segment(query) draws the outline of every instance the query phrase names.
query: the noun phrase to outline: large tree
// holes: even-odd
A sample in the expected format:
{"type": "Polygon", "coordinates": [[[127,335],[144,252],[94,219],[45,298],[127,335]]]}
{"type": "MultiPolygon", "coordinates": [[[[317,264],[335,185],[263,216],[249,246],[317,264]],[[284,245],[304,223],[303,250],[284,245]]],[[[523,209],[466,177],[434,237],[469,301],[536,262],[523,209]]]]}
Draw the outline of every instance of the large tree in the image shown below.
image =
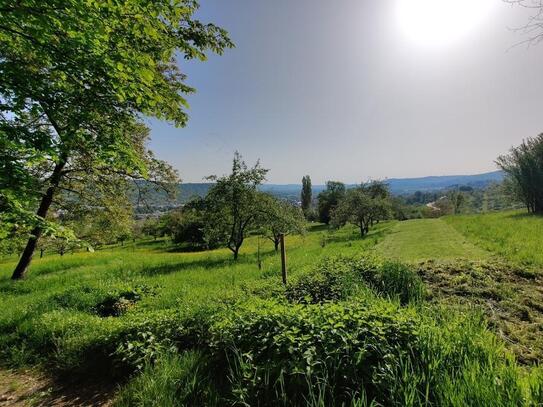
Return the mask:
{"type": "Polygon", "coordinates": [[[318,209],[319,221],[326,224],[329,224],[331,217],[332,212],[338,204],[340,200],[344,197],[346,189],[344,184],[340,182],[334,181],[328,181],[326,184],[326,189],[318,195],[318,209]]]}
{"type": "Polygon", "coordinates": [[[511,148],[510,153],[499,157],[496,162],[499,167],[507,174],[506,183],[515,198],[524,203],[528,211],[534,213],[543,213],[543,134],[533,138],[529,138],[524,141],[517,147],[511,148]]]}
{"type": "Polygon", "coordinates": [[[371,226],[377,221],[388,218],[390,211],[390,204],[388,199],[377,195],[373,197],[371,191],[364,184],[359,187],[347,190],[344,196],[332,213],[331,223],[335,226],[339,227],[349,223],[356,225],[359,229],[361,237],[367,234],[371,226]]]}
{"type": "Polygon", "coordinates": [[[312,200],[312,185],[310,176],[307,175],[302,178],[301,207],[303,212],[306,216],[311,208],[312,200]]]}
{"type": "Polygon", "coordinates": [[[232,251],[235,260],[238,259],[239,251],[249,230],[257,225],[262,206],[260,193],[257,188],[264,181],[268,170],[261,167],[259,161],[250,169],[243,160],[240,154],[235,152],[231,174],[222,177],[212,176],[207,178],[215,183],[207,193],[205,206],[206,210],[204,234],[209,245],[224,244],[232,251]]]}
{"type": "Polygon", "coordinates": [[[153,157],[146,147],[146,134],[139,122],[142,115],[168,120],[182,127],[187,120],[185,95],[193,91],[178,68],[177,57],[205,59],[208,50],[220,53],[231,44],[225,31],[211,24],[203,24],[192,17],[199,4],[194,0],[123,0],[119,1],[79,0],[22,1],[0,0],[0,200],[10,215],[2,215],[6,220],[20,219],[31,227],[29,240],[13,275],[14,279],[23,277],[29,265],[38,240],[47,227],[45,219],[61,188],[70,189],[70,183],[86,184],[89,178],[105,184],[111,179],[121,181],[127,178],[150,179],[155,174],[158,182],[171,179],[167,166],[153,157]]]}

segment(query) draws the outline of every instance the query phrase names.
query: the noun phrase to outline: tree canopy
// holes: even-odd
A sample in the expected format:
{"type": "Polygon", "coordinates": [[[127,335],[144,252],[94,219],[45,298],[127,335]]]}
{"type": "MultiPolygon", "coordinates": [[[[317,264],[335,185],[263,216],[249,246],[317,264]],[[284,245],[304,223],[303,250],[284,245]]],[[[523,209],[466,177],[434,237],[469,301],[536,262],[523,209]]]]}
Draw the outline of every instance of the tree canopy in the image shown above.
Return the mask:
{"type": "Polygon", "coordinates": [[[496,163],[507,175],[506,182],[508,183],[511,192],[518,200],[523,202],[529,212],[536,213],[543,213],[543,134],[533,138],[529,138],[525,140],[517,147],[511,149],[509,154],[498,157],[496,163]]]}
{"type": "Polygon", "coordinates": [[[238,258],[239,250],[243,243],[248,230],[256,224],[260,213],[261,207],[260,197],[257,188],[265,179],[268,170],[261,167],[259,162],[249,169],[240,154],[236,152],[234,156],[231,174],[220,177],[212,176],[207,178],[217,183],[210,189],[206,198],[206,209],[204,233],[207,241],[210,245],[219,244],[224,244],[233,252],[234,260],[238,258]]]}
{"type": "Polygon", "coordinates": [[[26,271],[39,238],[46,230],[46,216],[59,191],[66,190],[78,194],[91,182],[107,186],[133,178],[167,182],[176,178],[168,165],[154,158],[145,145],[149,133],[140,122],[142,115],[168,120],[179,126],[185,125],[188,117],[186,95],[195,90],[185,83],[185,75],[179,70],[177,58],[205,60],[207,51],[220,53],[232,44],[224,30],[214,25],[201,23],[193,17],[199,5],[195,0],[158,0],[152,1],[126,0],[115,2],[68,0],[39,1],[35,0],[12,1],[2,0],[0,4],[0,160],[0,200],[4,211],[3,220],[11,223],[6,228],[31,225],[29,242],[12,277],[21,278],[26,271]]]}
{"type": "Polygon", "coordinates": [[[345,184],[335,181],[328,181],[326,184],[326,189],[318,195],[318,209],[319,221],[326,224],[329,224],[331,217],[332,212],[338,204],[345,194],[345,184]]]}

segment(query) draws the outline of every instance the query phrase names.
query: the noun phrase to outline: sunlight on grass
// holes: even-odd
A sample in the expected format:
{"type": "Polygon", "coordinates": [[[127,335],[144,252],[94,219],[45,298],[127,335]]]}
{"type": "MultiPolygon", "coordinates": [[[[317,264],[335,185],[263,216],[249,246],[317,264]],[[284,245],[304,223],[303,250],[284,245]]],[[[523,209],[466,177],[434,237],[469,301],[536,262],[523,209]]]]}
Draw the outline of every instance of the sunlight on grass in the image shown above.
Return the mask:
{"type": "Polygon", "coordinates": [[[522,264],[538,267],[543,267],[543,217],[529,214],[524,211],[508,211],[477,215],[450,216],[443,219],[450,225],[465,236],[469,241],[478,246],[496,253],[511,261],[518,262],[522,264]]]}
{"type": "Polygon", "coordinates": [[[383,241],[376,248],[378,252],[389,258],[393,258],[410,262],[415,262],[430,259],[450,259],[461,258],[479,260],[489,257],[489,253],[477,247],[470,243],[458,232],[440,219],[416,219],[397,223],[383,241]]]}

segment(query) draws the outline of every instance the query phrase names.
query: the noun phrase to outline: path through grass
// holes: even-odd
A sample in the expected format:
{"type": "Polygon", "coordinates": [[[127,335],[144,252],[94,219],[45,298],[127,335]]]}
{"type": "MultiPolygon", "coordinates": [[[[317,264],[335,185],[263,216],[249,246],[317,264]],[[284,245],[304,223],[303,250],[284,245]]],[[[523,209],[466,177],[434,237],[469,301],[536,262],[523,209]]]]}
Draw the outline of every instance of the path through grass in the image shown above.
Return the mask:
{"type": "Polygon", "coordinates": [[[386,257],[411,262],[416,262],[430,259],[443,260],[461,258],[475,260],[480,260],[488,258],[490,254],[484,250],[473,245],[462,235],[452,227],[440,219],[422,219],[418,220],[411,220],[397,223],[386,236],[384,240],[377,246],[377,251],[386,257]]]}

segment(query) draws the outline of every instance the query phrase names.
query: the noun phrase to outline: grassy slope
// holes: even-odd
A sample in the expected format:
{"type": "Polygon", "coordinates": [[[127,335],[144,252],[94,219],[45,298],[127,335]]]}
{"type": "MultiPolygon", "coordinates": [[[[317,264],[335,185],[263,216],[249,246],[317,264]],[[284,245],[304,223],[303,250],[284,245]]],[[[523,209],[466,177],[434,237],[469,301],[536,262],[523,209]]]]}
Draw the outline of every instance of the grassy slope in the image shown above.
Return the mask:
{"type": "Polygon", "coordinates": [[[385,257],[394,258],[405,261],[420,261],[430,259],[437,259],[441,260],[461,258],[481,260],[488,257],[489,253],[477,247],[470,243],[456,230],[440,219],[421,219],[419,220],[411,220],[397,223],[391,230],[384,241],[377,246],[378,251],[382,253],[385,257]]]}
{"type": "MultiPolygon", "coordinates": [[[[10,280],[10,275],[15,263],[13,258],[0,264],[0,348],[4,336],[23,326],[30,330],[33,336],[46,338],[57,337],[72,348],[80,347],[123,323],[131,324],[140,314],[183,307],[191,308],[216,301],[224,301],[240,295],[243,283],[254,281],[265,275],[275,274],[280,285],[280,257],[274,253],[272,243],[261,238],[262,270],[257,268],[256,255],[258,241],[257,237],[249,237],[244,244],[239,261],[233,262],[231,253],[226,249],[203,252],[183,253],[174,252],[175,247],[160,241],[141,243],[135,246],[85,253],[66,254],[62,257],[54,255],[35,260],[26,279],[15,283],[10,280]],[[135,307],[119,318],[100,318],[94,311],[94,306],[110,292],[135,288],[142,285],[154,288],[155,295],[144,295],[135,307]]],[[[383,223],[374,229],[366,239],[360,239],[355,229],[349,228],[330,234],[321,226],[314,226],[306,236],[288,236],[286,240],[289,274],[293,275],[316,262],[323,256],[340,253],[353,254],[375,245],[391,224],[383,223]],[[322,241],[325,236],[327,244],[322,248],[322,241]]],[[[28,352],[10,346],[8,355],[0,351],[0,358],[25,365],[28,352]]]]}
{"type": "MultiPolygon", "coordinates": [[[[257,280],[264,275],[275,275],[279,285],[279,258],[272,251],[271,243],[263,241],[262,250],[264,254],[263,269],[258,271],[256,264],[257,237],[246,240],[239,262],[232,262],[230,253],[224,249],[207,252],[179,253],[163,242],[147,242],[134,246],[89,253],[66,254],[63,258],[51,256],[36,260],[27,280],[15,283],[9,281],[10,272],[14,265],[13,259],[0,264],[0,361],[5,360],[21,365],[36,362],[26,360],[28,348],[12,346],[2,348],[2,343],[12,333],[28,338],[28,346],[45,353],[40,343],[50,345],[50,339],[54,338],[55,363],[65,362],[70,366],[75,364],[68,359],[81,357],[77,351],[88,344],[101,345],[110,333],[119,328],[121,322],[126,326],[137,322],[138,316],[148,315],[153,319],[163,310],[193,307],[243,296],[243,283],[257,280]],[[133,287],[141,284],[156,287],[156,295],[147,295],[124,315],[116,318],[100,318],[93,310],[96,301],[109,291],[133,287]]],[[[340,254],[346,255],[359,253],[376,247],[385,255],[411,261],[426,259],[451,259],[457,257],[483,259],[489,256],[487,252],[470,244],[454,229],[442,220],[423,220],[398,223],[393,222],[380,224],[363,240],[358,238],[356,230],[348,227],[330,235],[323,227],[316,226],[304,237],[288,236],[288,252],[289,272],[292,276],[305,269],[310,268],[324,256],[340,254]]],[[[473,384],[484,388],[484,381],[479,380],[480,372],[468,370],[473,384]]],[[[443,394],[455,394],[456,388],[450,391],[440,390],[443,394]]],[[[148,391],[144,396],[147,401],[151,399],[148,391]]]]}
{"type": "Polygon", "coordinates": [[[473,244],[496,253],[512,261],[536,267],[543,267],[543,217],[530,215],[523,211],[507,211],[478,215],[452,216],[444,218],[444,221],[461,233],[473,244]]]}

